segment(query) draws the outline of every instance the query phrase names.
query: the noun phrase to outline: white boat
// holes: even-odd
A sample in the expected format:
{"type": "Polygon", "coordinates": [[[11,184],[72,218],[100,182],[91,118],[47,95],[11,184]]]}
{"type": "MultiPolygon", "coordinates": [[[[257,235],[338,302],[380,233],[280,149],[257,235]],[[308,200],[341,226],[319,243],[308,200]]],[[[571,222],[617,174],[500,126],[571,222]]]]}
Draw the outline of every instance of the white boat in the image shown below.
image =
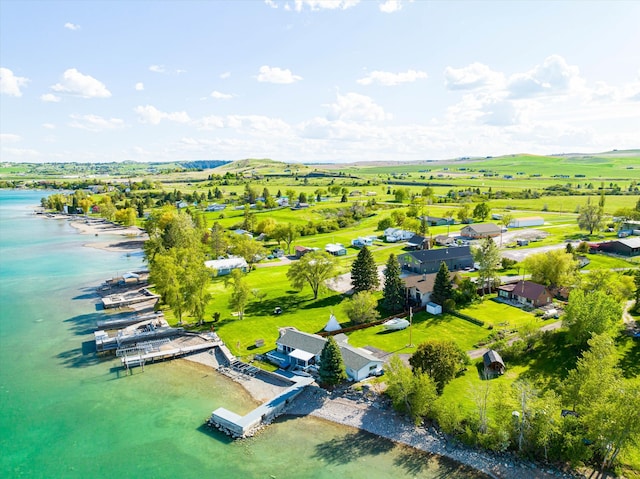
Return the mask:
{"type": "Polygon", "coordinates": [[[401,318],[394,318],[382,323],[383,327],[388,330],[402,330],[407,328],[410,324],[408,320],[401,318]]]}

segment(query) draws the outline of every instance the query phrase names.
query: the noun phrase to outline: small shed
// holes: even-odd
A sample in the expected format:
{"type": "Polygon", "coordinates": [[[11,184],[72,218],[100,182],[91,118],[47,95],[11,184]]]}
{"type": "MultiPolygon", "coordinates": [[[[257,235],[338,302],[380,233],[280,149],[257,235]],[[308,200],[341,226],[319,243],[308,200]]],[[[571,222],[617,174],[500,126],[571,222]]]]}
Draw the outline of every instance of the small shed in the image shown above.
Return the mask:
{"type": "Polygon", "coordinates": [[[504,363],[499,353],[493,350],[489,350],[483,355],[484,371],[486,377],[490,377],[496,375],[500,375],[504,374],[506,368],[504,363]]]}
{"type": "Polygon", "coordinates": [[[428,302],[426,305],[426,312],[434,315],[442,314],[442,306],[433,302],[428,302]]]}

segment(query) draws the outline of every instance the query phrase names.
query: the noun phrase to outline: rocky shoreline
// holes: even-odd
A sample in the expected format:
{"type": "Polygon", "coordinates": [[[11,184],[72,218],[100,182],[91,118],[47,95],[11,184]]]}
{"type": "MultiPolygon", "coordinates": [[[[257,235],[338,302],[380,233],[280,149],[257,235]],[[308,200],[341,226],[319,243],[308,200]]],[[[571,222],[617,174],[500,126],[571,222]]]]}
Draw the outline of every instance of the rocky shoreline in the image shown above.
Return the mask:
{"type": "Polygon", "coordinates": [[[496,454],[486,451],[478,450],[447,440],[446,436],[432,428],[417,427],[406,418],[393,411],[385,398],[372,391],[330,393],[318,387],[309,386],[287,410],[287,414],[297,416],[312,416],[346,426],[357,428],[386,439],[453,460],[479,471],[495,479],[532,479],[577,478],[582,476],[542,467],[538,464],[520,459],[510,454],[496,454]]]}

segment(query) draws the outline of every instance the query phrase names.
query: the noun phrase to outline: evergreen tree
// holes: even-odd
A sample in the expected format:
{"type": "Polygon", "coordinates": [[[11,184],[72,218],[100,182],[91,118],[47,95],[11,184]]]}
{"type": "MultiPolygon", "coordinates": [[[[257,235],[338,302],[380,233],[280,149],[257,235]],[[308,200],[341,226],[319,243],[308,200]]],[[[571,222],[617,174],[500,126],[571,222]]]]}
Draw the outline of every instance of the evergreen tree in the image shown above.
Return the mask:
{"type": "Polygon", "coordinates": [[[431,301],[444,307],[446,300],[453,297],[453,288],[451,283],[449,270],[445,262],[443,261],[436,276],[433,289],[431,296],[431,301]]]}
{"type": "Polygon", "coordinates": [[[320,360],[320,365],[318,371],[322,385],[333,386],[347,379],[345,367],[341,352],[338,345],[333,337],[329,336],[327,341],[321,353],[320,360]]]}
{"type": "Polygon", "coordinates": [[[384,273],[383,304],[384,308],[392,312],[401,311],[405,304],[405,287],[400,275],[400,266],[394,254],[390,254],[389,258],[386,264],[386,268],[384,273]]]}
{"type": "Polygon", "coordinates": [[[351,272],[353,291],[356,293],[363,291],[375,290],[379,286],[379,282],[376,264],[372,255],[368,248],[365,245],[358,254],[356,259],[353,263],[351,272]]]}

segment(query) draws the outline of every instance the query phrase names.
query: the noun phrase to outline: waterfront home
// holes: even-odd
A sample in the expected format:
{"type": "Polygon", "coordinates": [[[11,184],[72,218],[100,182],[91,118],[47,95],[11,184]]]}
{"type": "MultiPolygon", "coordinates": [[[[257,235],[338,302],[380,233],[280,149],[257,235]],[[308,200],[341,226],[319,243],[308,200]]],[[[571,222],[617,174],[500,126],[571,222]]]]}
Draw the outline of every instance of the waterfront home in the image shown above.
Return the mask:
{"type": "Polygon", "coordinates": [[[493,223],[487,223],[485,224],[474,224],[466,226],[460,230],[461,236],[468,238],[476,239],[499,236],[501,233],[501,228],[493,223]]]}
{"type": "Polygon", "coordinates": [[[498,288],[498,297],[515,301],[524,305],[535,307],[539,307],[551,303],[552,299],[552,296],[545,286],[527,280],[523,281],[522,280],[514,283],[503,285],[498,288]]]}
{"type": "MultiPolygon", "coordinates": [[[[281,328],[279,337],[276,341],[276,349],[266,354],[268,359],[283,368],[298,370],[314,373],[319,366],[321,353],[327,340],[319,335],[302,332],[292,327],[281,328]]],[[[372,375],[378,375],[382,373],[383,361],[377,358],[367,351],[347,344],[348,339],[346,335],[337,335],[335,338],[342,355],[348,378],[353,381],[360,381],[372,375]]]]}
{"type": "Polygon", "coordinates": [[[458,247],[454,247],[414,251],[398,255],[398,261],[402,269],[413,273],[424,274],[435,273],[439,270],[441,262],[445,262],[450,271],[455,271],[473,267],[474,263],[470,248],[469,246],[462,246],[458,247]]]}
{"type": "Polygon", "coordinates": [[[236,269],[240,269],[244,272],[248,272],[248,264],[244,258],[240,257],[232,257],[234,256],[225,259],[211,260],[205,261],[205,266],[217,272],[217,276],[221,276],[230,274],[232,270],[236,269]]]}

